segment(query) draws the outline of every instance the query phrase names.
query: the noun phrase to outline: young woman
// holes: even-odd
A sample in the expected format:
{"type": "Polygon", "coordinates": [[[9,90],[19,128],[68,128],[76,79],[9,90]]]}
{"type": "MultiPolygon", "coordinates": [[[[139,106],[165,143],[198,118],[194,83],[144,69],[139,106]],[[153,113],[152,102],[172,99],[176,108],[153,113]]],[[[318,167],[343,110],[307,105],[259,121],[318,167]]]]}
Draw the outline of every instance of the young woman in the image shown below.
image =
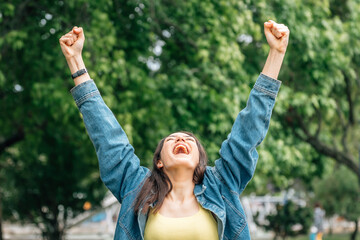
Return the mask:
{"type": "Polygon", "coordinates": [[[239,113],[228,137],[222,144],[220,151],[220,158],[215,163],[215,167],[207,167],[207,157],[204,149],[193,133],[183,132],[174,132],[160,141],[154,155],[152,171],[140,166],[140,162],[128,140],[126,135],[109,108],[105,104],[94,82],[86,71],[81,54],[85,38],[82,28],[75,27],[68,33],[61,37],[59,41],[76,85],[71,92],[82,115],[89,135],[95,147],[99,162],[101,179],[122,205],[116,227],[115,239],[160,239],[207,239],[251,239],[245,216],[239,197],[253,175],[258,157],[256,148],[263,140],[267,132],[275,99],[281,83],[277,79],[288,43],[289,31],[287,27],[270,20],[264,23],[264,30],[270,49],[266,63],[251,92],[245,109],[239,113]]]}

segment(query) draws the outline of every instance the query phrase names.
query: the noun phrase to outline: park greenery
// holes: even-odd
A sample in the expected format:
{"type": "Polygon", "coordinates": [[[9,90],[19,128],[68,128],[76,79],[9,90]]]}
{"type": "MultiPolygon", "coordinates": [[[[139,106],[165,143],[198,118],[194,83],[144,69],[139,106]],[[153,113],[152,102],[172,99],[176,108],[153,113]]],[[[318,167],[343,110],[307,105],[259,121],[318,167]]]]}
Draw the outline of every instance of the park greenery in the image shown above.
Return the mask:
{"type": "Polygon", "coordinates": [[[360,194],[360,186],[355,176],[351,174],[345,167],[335,168],[332,173],[320,180],[316,180],[314,184],[315,199],[318,199],[325,211],[328,216],[332,216],[336,214],[341,216],[350,221],[354,222],[355,227],[354,231],[351,236],[351,239],[355,240],[358,231],[358,227],[360,212],[359,196],[360,194]]]}
{"type": "MultiPolygon", "coordinates": [[[[308,230],[312,224],[313,218],[312,209],[307,206],[302,206],[290,200],[291,201],[286,201],[282,204],[278,203],[276,205],[276,210],[274,213],[270,213],[266,218],[266,223],[260,223],[256,220],[256,224],[265,228],[266,230],[270,230],[274,232],[274,240],[280,239],[284,240],[289,237],[293,237],[299,235],[303,235],[308,233],[308,230]]],[[[258,214],[254,217],[257,218],[258,214]]]]}
{"type": "MultiPolygon", "coordinates": [[[[360,78],[359,74],[360,58],[360,0],[193,0],[181,1],[159,0],[79,0],[67,1],[2,0],[0,5],[0,233],[2,219],[34,223],[42,231],[44,239],[62,239],[67,228],[67,218],[82,213],[85,200],[90,202],[96,208],[106,191],[99,179],[96,156],[79,113],[69,91],[74,86],[59,44],[59,38],[76,26],[83,27],[86,39],[82,55],[91,77],[96,81],[104,99],[122,125],[144,166],[150,166],[153,151],[161,138],[174,131],[185,130],[194,132],[201,140],[207,151],[211,166],[218,157],[219,147],[227,135],[238,112],[245,107],[248,95],[265,61],[269,49],[263,34],[263,23],[269,19],[286,24],[291,31],[288,49],[279,78],[283,82],[272,117],[269,133],[259,150],[260,158],[254,178],[247,188],[247,192],[268,193],[270,184],[273,192],[291,188],[300,180],[308,191],[317,190],[319,200],[324,203],[328,200],[337,201],[336,192],[343,187],[340,178],[322,178],[341,166],[347,171],[343,177],[360,183],[360,169],[358,164],[360,116],[360,78]]],[[[359,212],[348,213],[345,205],[351,200],[359,204],[359,184],[352,184],[341,207],[332,207],[328,213],[343,215],[355,222],[359,217],[359,212]]]]}

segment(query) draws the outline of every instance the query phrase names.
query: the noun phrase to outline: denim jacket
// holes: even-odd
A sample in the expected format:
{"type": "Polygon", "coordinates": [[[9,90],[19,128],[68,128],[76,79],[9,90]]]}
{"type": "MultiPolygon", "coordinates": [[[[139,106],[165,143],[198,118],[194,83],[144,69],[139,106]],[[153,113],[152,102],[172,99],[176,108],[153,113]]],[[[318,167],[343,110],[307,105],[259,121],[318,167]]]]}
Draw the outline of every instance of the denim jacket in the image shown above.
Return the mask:
{"type": "MultiPolygon", "coordinates": [[[[215,166],[206,168],[203,183],[195,185],[194,192],[196,198],[202,207],[212,212],[217,221],[219,239],[251,239],[244,211],[239,198],[246,186],[253,176],[258,158],[256,148],[263,140],[267,132],[276,96],[282,83],[265,75],[260,74],[250,94],[246,108],[239,113],[232,128],[231,132],[221,146],[219,159],[215,161],[215,166]]],[[[134,213],[133,202],[144,181],[150,174],[149,169],[141,166],[139,158],[135,155],[134,150],[122,128],[111,111],[104,102],[93,80],[89,80],[73,88],[71,92],[82,115],[88,133],[94,145],[99,162],[100,174],[102,181],[118,200],[121,204],[121,208],[117,222],[115,235],[114,239],[124,240],[129,239],[134,240],[143,239],[148,214],[134,213]]]]}

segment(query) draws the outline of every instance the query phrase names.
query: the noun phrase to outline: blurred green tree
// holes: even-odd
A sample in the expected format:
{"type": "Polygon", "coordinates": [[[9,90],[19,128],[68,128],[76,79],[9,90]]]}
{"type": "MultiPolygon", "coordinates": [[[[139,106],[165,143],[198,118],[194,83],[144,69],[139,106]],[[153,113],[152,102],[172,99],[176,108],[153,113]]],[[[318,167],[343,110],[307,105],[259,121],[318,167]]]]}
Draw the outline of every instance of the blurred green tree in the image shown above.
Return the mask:
{"type": "Polygon", "coordinates": [[[306,206],[304,207],[298,205],[292,201],[288,201],[282,204],[276,204],[276,212],[273,213],[266,216],[267,223],[263,224],[258,222],[257,219],[259,212],[255,217],[255,221],[257,225],[263,227],[267,230],[273,231],[275,233],[274,240],[278,239],[279,237],[284,240],[288,237],[307,233],[312,223],[313,216],[312,209],[306,206]]]}
{"type": "Polygon", "coordinates": [[[260,153],[264,166],[259,168],[254,180],[250,184],[258,182],[266,183],[270,179],[275,185],[285,187],[293,185],[298,177],[310,184],[312,176],[321,176],[324,166],[328,165],[329,159],[333,159],[338,163],[347,167],[360,178],[360,169],[357,163],[360,121],[356,116],[360,109],[359,92],[360,81],[359,74],[359,41],[360,31],[355,25],[359,22],[360,2],[355,0],[339,1],[333,0],[311,1],[290,1],[280,0],[268,2],[261,1],[248,1],[248,7],[253,10],[253,22],[260,22],[265,16],[273,18],[288,25],[291,31],[290,44],[280,78],[284,83],[280,92],[267,139],[260,148],[260,153]],[[269,178],[257,179],[264,174],[269,178]]]}
{"type": "Polygon", "coordinates": [[[81,17],[76,14],[76,9],[82,9],[85,2],[80,2],[63,6],[61,1],[55,3],[46,1],[1,1],[0,6],[0,53],[1,57],[0,78],[1,119],[0,144],[0,199],[2,203],[4,216],[11,220],[34,224],[41,230],[44,239],[63,239],[64,232],[67,227],[68,217],[74,217],[83,211],[83,203],[90,200],[95,208],[103,198],[105,190],[99,178],[98,167],[91,144],[84,133],[85,128],[79,119],[79,114],[68,92],[71,82],[64,80],[66,75],[64,63],[58,47],[58,37],[56,31],[63,28],[67,21],[80,21],[81,17]],[[61,11],[71,11],[64,22],[61,11]]]}
{"type": "Polygon", "coordinates": [[[356,175],[360,183],[360,171],[358,161],[360,119],[356,116],[360,109],[359,92],[360,81],[359,74],[359,40],[360,30],[353,25],[359,22],[360,2],[356,1],[307,1],[307,5],[294,0],[293,7],[299,9],[295,11],[288,11],[289,6],[279,4],[280,0],[273,4],[282,12],[281,19],[286,19],[292,27],[292,46],[286,59],[290,60],[284,73],[290,81],[281,91],[286,101],[281,101],[276,110],[282,127],[287,128],[286,132],[293,135],[302,142],[308,143],[317,153],[332,159],[338,163],[345,166],[356,175]]]}
{"type": "Polygon", "coordinates": [[[326,212],[326,215],[330,217],[336,214],[345,218],[346,219],[355,223],[355,228],[353,232],[350,237],[351,240],[355,240],[358,230],[358,221],[360,214],[360,189],[359,184],[355,175],[345,167],[336,167],[332,173],[322,179],[315,182],[315,201],[320,202],[326,212]]]}

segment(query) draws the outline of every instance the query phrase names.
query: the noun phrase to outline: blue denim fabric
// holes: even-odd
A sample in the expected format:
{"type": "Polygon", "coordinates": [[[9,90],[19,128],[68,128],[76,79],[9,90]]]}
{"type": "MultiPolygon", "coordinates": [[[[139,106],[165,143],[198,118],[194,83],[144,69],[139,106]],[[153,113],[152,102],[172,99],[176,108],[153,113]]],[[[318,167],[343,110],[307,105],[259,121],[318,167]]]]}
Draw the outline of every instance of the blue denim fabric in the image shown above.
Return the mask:
{"type": "MultiPolygon", "coordinates": [[[[264,75],[260,74],[250,94],[246,108],[239,113],[232,128],[231,132],[222,144],[220,151],[220,158],[215,163],[215,167],[207,167],[203,183],[195,186],[194,193],[202,207],[211,211],[217,218],[219,239],[251,239],[244,211],[240,201],[239,196],[253,176],[258,158],[256,148],[263,140],[267,132],[276,96],[279,90],[281,82],[264,75]]],[[[99,161],[101,179],[122,205],[117,223],[114,239],[124,240],[129,239],[143,239],[144,230],[148,214],[134,214],[133,203],[144,179],[149,176],[150,171],[146,168],[140,166],[140,162],[120,125],[111,111],[104,102],[93,80],[89,80],[73,88],[71,92],[82,115],[88,133],[94,145],[99,161]]]]}

